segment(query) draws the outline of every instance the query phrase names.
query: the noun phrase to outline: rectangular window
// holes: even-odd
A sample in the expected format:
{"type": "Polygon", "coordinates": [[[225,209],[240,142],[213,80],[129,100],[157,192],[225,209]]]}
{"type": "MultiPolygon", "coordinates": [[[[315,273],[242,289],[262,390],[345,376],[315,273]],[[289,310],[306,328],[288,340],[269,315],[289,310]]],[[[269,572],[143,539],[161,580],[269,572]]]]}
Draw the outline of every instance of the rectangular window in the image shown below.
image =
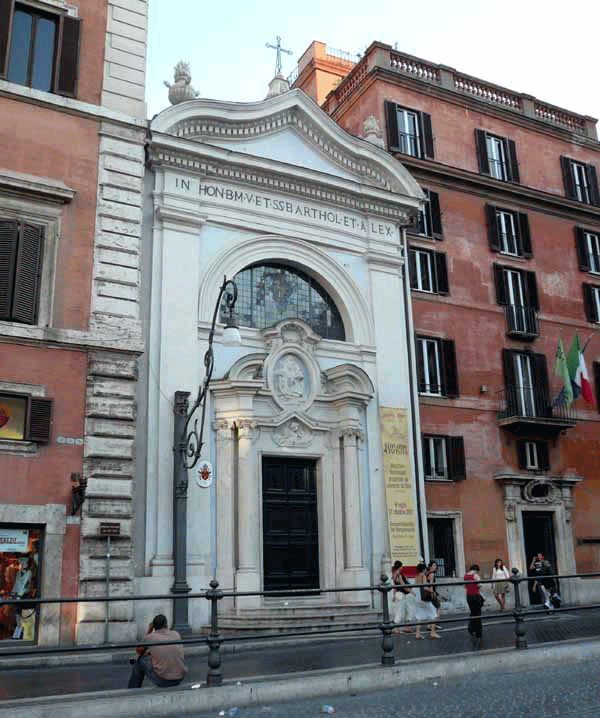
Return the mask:
{"type": "Polygon", "coordinates": [[[458,386],[458,377],[454,342],[450,340],[424,337],[417,337],[416,342],[418,383],[419,393],[425,395],[455,398],[459,395],[458,386]]]}
{"type": "Polygon", "coordinates": [[[531,440],[525,440],[517,442],[517,448],[519,468],[531,471],[546,471],[550,469],[549,460],[549,451],[547,441],[531,440]]]}
{"type": "Polygon", "coordinates": [[[422,439],[425,480],[465,480],[465,464],[464,443],[462,437],[453,437],[429,435],[423,435],[422,439]]]}
{"type": "Polygon", "coordinates": [[[589,322],[600,323],[600,286],[583,283],[583,287],[584,305],[586,318],[589,322]]]}
{"type": "Polygon", "coordinates": [[[480,173],[500,180],[518,183],[520,179],[516,151],[516,146],[513,140],[494,135],[479,129],[475,129],[475,138],[479,169],[480,173]]]}
{"type": "Polygon", "coordinates": [[[425,249],[409,248],[409,275],[411,288],[416,290],[444,295],[449,293],[446,257],[445,253],[435,252],[425,249]]]}
{"type": "Polygon", "coordinates": [[[385,105],[388,145],[389,151],[401,153],[416,157],[434,159],[434,154],[431,115],[411,108],[406,108],[386,100],[385,105]]]}
{"type": "Polygon", "coordinates": [[[566,195],[569,198],[587,204],[600,206],[600,196],[596,169],[594,165],[584,163],[562,156],[560,158],[562,172],[566,195]]]}
{"type": "Polygon", "coordinates": [[[0,219],[0,320],[11,321],[28,324],[36,324],[37,320],[40,289],[43,247],[43,229],[39,226],[16,220],[0,219]]]}
{"type": "Polygon", "coordinates": [[[8,81],[38,90],[69,96],[75,96],[77,83],[80,25],[80,20],[65,14],[48,12],[11,0],[0,0],[0,76],[8,81]]]}
{"type": "Polygon", "coordinates": [[[579,227],[575,227],[575,237],[579,268],[580,270],[596,274],[600,274],[600,234],[583,229],[579,227]]]}
{"type": "Polygon", "coordinates": [[[491,205],[486,205],[486,211],[489,243],[492,251],[508,255],[528,258],[532,256],[532,249],[528,217],[527,214],[521,213],[491,205]]]}
{"type": "Polygon", "coordinates": [[[443,239],[440,205],[438,193],[422,187],[426,200],[423,209],[420,211],[418,223],[416,230],[417,234],[439,240],[443,239]]]}
{"type": "Polygon", "coordinates": [[[535,417],[546,417],[551,410],[549,404],[549,393],[547,363],[544,355],[505,349],[502,351],[506,397],[506,416],[535,417]]]}
{"type": "Polygon", "coordinates": [[[531,339],[538,335],[537,314],[539,306],[535,273],[500,265],[494,264],[497,303],[505,307],[505,311],[507,323],[507,334],[531,339]]]}
{"type": "Polygon", "coordinates": [[[8,394],[0,394],[0,441],[23,441],[45,443],[49,442],[52,410],[52,400],[33,396],[8,394]]]}

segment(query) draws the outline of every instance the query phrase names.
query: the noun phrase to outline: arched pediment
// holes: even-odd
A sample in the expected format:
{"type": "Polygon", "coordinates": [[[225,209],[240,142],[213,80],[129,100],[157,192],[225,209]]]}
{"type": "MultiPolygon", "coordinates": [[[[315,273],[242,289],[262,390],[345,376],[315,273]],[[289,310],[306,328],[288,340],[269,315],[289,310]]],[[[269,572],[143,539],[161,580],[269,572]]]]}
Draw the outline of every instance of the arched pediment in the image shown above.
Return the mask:
{"type": "Polygon", "coordinates": [[[400,162],[381,149],[362,139],[354,137],[340,127],[301,90],[295,89],[263,101],[254,103],[240,103],[201,99],[192,100],[175,105],[158,114],[150,123],[153,132],[222,147],[244,154],[261,156],[285,164],[289,164],[356,181],[368,186],[400,194],[418,202],[423,199],[423,194],[415,180],[400,162]]]}

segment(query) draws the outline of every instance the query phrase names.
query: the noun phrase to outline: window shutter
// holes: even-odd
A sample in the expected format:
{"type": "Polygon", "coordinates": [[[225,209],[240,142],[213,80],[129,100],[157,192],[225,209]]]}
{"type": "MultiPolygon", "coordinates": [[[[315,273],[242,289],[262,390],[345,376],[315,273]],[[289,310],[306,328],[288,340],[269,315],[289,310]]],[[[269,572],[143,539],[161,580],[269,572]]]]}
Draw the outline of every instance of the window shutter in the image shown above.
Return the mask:
{"type": "Polygon", "coordinates": [[[529,302],[529,306],[538,311],[539,309],[539,303],[536,280],[535,272],[527,271],[524,274],[526,282],[527,292],[529,302]]]}
{"type": "Polygon", "coordinates": [[[8,59],[8,51],[12,16],[14,8],[14,0],[0,0],[0,77],[4,77],[6,70],[6,66],[8,59]]]}
{"type": "Polygon", "coordinates": [[[529,258],[533,256],[530,229],[528,215],[523,213],[518,213],[517,217],[519,237],[522,255],[529,258]]]}
{"type": "Polygon", "coordinates": [[[423,436],[422,437],[423,466],[425,476],[432,476],[432,467],[431,456],[429,450],[429,443],[427,437],[423,436]]]}
{"type": "Polygon", "coordinates": [[[447,454],[449,478],[456,481],[463,480],[466,478],[466,467],[464,445],[464,441],[463,437],[447,437],[447,454]]]}
{"type": "Polygon", "coordinates": [[[507,298],[505,276],[504,269],[501,265],[494,263],[493,268],[495,280],[496,294],[496,298],[497,304],[503,306],[507,304],[507,298]]]}
{"type": "Polygon", "coordinates": [[[416,258],[415,249],[409,249],[408,256],[409,275],[409,279],[410,287],[414,290],[417,286],[416,258]]]}
{"type": "Polygon", "coordinates": [[[549,453],[549,449],[547,441],[540,441],[536,442],[537,446],[538,458],[539,469],[543,471],[548,471],[550,468],[549,453]]]}
{"type": "Polygon", "coordinates": [[[28,405],[26,440],[42,443],[48,443],[50,435],[50,431],[52,414],[52,400],[35,397],[30,397],[28,405]]]}
{"type": "Polygon", "coordinates": [[[536,416],[545,417],[552,417],[552,408],[549,401],[549,389],[546,356],[542,354],[531,354],[531,360],[534,390],[534,396],[536,407],[536,416]]]}
{"type": "Polygon", "coordinates": [[[501,249],[500,240],[498,229],[497,208],[492,205],[486,205],[486,212],[488,235],[489,242],[491,250],[498,253],[501,249]]]}
{"type": "Polygon", "coordinates": [[[588,254],[588,249],[586,243],[583,229],[579,227],[574,228],[576,247],[578,262],[578,266],[581,271],[590,271],[590,266],[588,254]]]}
{"type": "Polygon", "coordinates": [[[422,156],[429,159],[434,159],[434,147],[432,130],[431,115],[424,112],[420,112],[420,120],[422,144],[422,156]]]}
{"type": "Polygon", "coordinates": [[[599,191],[597,174],[595,166],[590,164],[586,166],[587,171],[589,188],[590,188],[590,192],[591,204],[598,206],[600,205],[600,195],[599,191]]]}
{"type": "Polygon", "coordinates": [[[15,220],[0,220],[0,319],[9,321],[12,317],[12,301],[14,281],[14,275],[18,238],[18,222],[15,220]]]}
{"type": "Polygon", "coordinates": [[[566,196],[572,199],[576,199],[575,187],[574,184],[571,160],[565,156],[561,156],[560,159],[562,173],[566,196]]]}
{"type": "Polygon", "coordinates": [[[35,324],[37,320],[37,314],[41,273],[41,266],[43,243],[43,229],[39,226],[23,223],[21,227],[16,263],[14,294],[12,316],[14,320],[28,324],[35,324]]]}
{"type": "Polygon", "coordinates": [[[515,142],[510,139],[506,140],[508,150],[509,176],[510,181],[517,183],[521,182],[519,173],[515,142]]]}
{"type": "Polygon", "coordinates": [[[517,453],[518,465],[520,469],[527,469],[527,463],[526,442],[521,440],[517,441],[517,453]]]}
{"type": "Polygon", "coordinates": [[[599,414],[600,412],[600,362],[594,361],[592,365],[594,377],[596,394],[596,405],[599,414]]]}
{"type": "Polygon", "coordinates": [[[502,349],[502,361],[505,387],[506,409],[506,416],[514,415],[518,407],[517,400],[517,392],[516,383],[515,364],[514,360],[515,356],[514,350],[506,349],[502,349]]]}
{"type": "Polygon", "coordinates": [[[583,283],[582,285],[584,302],[585,314],[587,321],[592,322],[598,321],[595,310],[593,294],[593,285],[583,283]]]}
{"type": "Polygon", "coordinates": [[[443,363],[442,369],[443,377],[443,392],[446,397],[451,398],[455,398],[459,396],[458,378],[455,348],[455,344],[453,340],[441,340],[441,344],[443,363]]]}
{"type": "Polygon", "coordinates": [[[417,337],[416,341],[416,345],[417,367],[417,371],[418,391],[423,394],[427,389],[425,380],[424,365],[424,345],[422,339],[417,337]]]}
{"type": "Polygon", "coordinates": [[[429,202],[430,216],[433,238],[439,240],[443,239],[439,194],[433,191],[429,191],[429,202]]]}
{"type": "Polygon", "coordinates": [[[435,265],[437,285],[437,293],[441,295],[449,295],[449,287],[447,265],[446,254],[441,252],[434,252],[435,260],[435,265]]]}
{"type": "Polygon", "coordinates": [[[59,50],[56,67],[54,89],[57,94],[74,97],[76,93],[77,86],[81,20],[67,15],[61,15],[59,42],[59,50]]]}
{"type": "Polygon", "coordinates": [[[387,134],[388,146],[388,150],[394,152],[399,150],[399,143],[397,119],[396,107],[395,103],[387,101],[384,104],[385,110],[387,134]]]}
{"type": "Polygon", "coordinates": [[[479,169],[480,174],[490,175],[490,173],[485,132],[479,129],[475,129],[475,135],[476,147],[479,169]]]}

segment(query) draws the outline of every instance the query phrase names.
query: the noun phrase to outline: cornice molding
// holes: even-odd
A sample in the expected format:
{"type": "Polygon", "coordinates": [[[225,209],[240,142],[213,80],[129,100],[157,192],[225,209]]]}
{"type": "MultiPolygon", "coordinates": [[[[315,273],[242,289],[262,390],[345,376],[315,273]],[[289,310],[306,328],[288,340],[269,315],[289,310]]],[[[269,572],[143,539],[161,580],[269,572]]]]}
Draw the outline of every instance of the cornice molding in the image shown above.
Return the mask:
{"type": "Polygon", "coordinates": [[[421,190],[408,172],[402,167],[395,166],[385,151],[345,131],[301,90],[296,89],[257,103],[231,103],[198,99],[174,106],[159,114],[151,123],[151,131],[207,144],[212,140],[231,142],[235,151],[235,143],[269,135],[290,128],[305,139],[315,150],[341,169],[350,174],[362,185],[402,194],[413,199],[422,200],[421,190]]]}
{"type": "MultiPolygon", "coordinates": [[[[199,153],[192,147],[185,149],[177,147],[170,147],[157,141],[148,146],[148,162],[155,167],[167,167],[197,174],[203,179],[217,179],[238,184],[260,188],[267,192],[277,192],[282,194],[316,202],[320,202],[361,213],[378,216],[403,226],[410,224],[412,216],[417,214],[419,201],[402,195],[395,202],[392,197],[385,198],[384,193],[371,193],[369,187],[360,186],[354,191],[326,182],[331,176],[324,176],[322,181],[317,180],[317,173],[292,174],[292,166],[289,172],[282,171],[282,164],[265,162],[262,168],[253,163],[253,157],[238,155],[237,162],[232,159],[207,156],[201,152],[203,145],[198,146],[199,153]]],[[[223,152],[231,158],[231,153],[223,152]]]]}
{"type": "Polygon", "coordinates": [[[32,198],[48,200],[62,204],[70,203],[77,192],[58,180],[21,173],[2,168],[0,168],[0,190],[32,198]]]}

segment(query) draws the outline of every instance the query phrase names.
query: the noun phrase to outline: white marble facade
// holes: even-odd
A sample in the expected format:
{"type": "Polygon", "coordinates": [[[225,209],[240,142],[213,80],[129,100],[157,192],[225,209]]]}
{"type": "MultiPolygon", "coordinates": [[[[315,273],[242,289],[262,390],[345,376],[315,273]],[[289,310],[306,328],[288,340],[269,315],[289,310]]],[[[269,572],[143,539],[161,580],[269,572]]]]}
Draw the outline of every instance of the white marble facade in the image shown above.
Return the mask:
{"type": "MultiPolygon", "coordinates": [[[[346,341],[322,338],[302,320],[288,316],[265,328],[240,327],[243,346],[232,348],[220,344],[221,324],[215,338],[215,368],[208,405],[203,455],[215,468],[211,487],[201,488],[190,471],[188,495],[188,581],[193,591],[204,590],[214,575],[225,589],[259,590],[263,589],[262,457],[306,457],[316,462],[319,588],[362,585],[378,579],[383,561],[389,559],[379,415],[379,406],[411,408],[410,378],[402,250],[402,229],[418,211],[422,197],[419,187],[401,164],[370,143],[346,134],[298,89],[257,103],[243,104],[196,99],[168,108],[151,121],[146,217],[150,217],[143,239],[148,310],[147,359],[141,382],[140,410],[147,440],[138,450],[137,536],[143,536],[143,548],[138,550],[138,593],[166,593],[172,585],[173,396],[176,390],[195,392],[204,375],[203,356],[220,283],[251,265],[266,262],[293,266],[312,278],[333,299],[344,324],[346,341]]],[[[191,601],[190,622],[195,629],[207,620],[206,600],[191,601]]],[[[137,606],[139,626],[155,609],[171,610],[159,601],[137,606]]],[[[262,599],[247,597],[229,609],[260,606],[262,599]]],[[[340,594],[336,601],[358,601],[356,594],[340,594]]]]}

